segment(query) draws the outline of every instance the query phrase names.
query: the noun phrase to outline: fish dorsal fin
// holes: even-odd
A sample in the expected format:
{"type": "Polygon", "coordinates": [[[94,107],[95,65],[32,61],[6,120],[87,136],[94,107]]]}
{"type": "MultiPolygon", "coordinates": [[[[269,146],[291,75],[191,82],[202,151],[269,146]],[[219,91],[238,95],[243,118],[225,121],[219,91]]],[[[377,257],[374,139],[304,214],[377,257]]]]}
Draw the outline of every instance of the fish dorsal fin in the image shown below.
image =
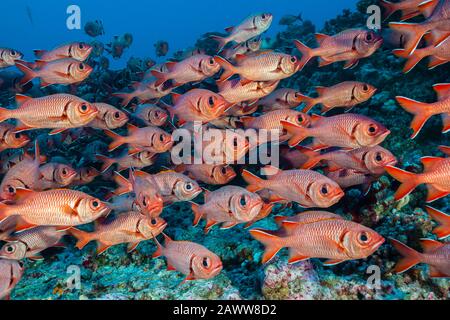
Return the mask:
{"type": "Polygon", "coordinates": [[[444,83],[442,84],[437,84],[433,86],[434,91],[437,93],[438,99],[439,100],[443,100],[447,98],[450,98],[450,83],[444,83]]]}
{"type": "Polygon", "coordinates": [[[434,157],[423,157],[421,160],[422,163],[424,167],[424,171],[428,172],[436,165],[445,160],[444,158],[434,157]]]}
{"type": "Polygon", "coordinates": [[[129,134],[133,134],[134,133],[138,130],[139,130],[139,128],[130,123],[129,124],[128,122],[127,127],[129,134]]]}
{"type": "Polygon", "coordinates": [[[281,226],[285,229],[285,231],[289,234],[293,233],[301,224],[297,222],[293,221],[285,220],[281,222],[281,226]]]}
{"type": "Polygon", "coordinates": [[[262,174],[267,176],[271,176],[276,175],[282,172],[282,170],[277,167],[273,166],[267,166],[263,168],[262,167],[261,172],[262,174]]]}
{"type": "Polygon", "coordinates": [[[167,67],[169,71],[172,71],[178,63],[178,62],[173,61],[169,61],[167,62],[166,63],[166,67],[167,67]]]}
{"type": "Polygon", "coordinates": [[[419,4],[418,8],[419,10],[425,18],[429,18],[433,13],[436,6],[438,0],[427,0],[429,1],[425,1],[420,4],[419,4]]]}
{"type": "Polygon", "coordinates": [[[431,252],[436,250],[444,246],[444,244],[438,241],[430,239],[421,239],[420,242],[423,249],[425,253],[431,252]]]}
{"type": "Polygon", "coordinates": [[[146,178],[151,175],[143,171],[139,170],[136,170],[134,171],[133,172],[134,177],[146,178]]]}
{"type": "Polygon", "coordinates": [[[171,95],[173,102],[174,105],[178,104],[179,101],[182,95],[177,93],[172,93],[171,95]]]}
{"type": "Polygon", "coordinates": [[[315,89],[319,95],[319,96],[323,96],[325,92],[325,88],[326,90],[327,88],[322,86],[318,86],[316,87],[315,88],[315,89]]]}
{"type": "Polygon", "coordinates": [[[233,26],[225,28],[225,31],[229,33],[232,33],[234,31],[235,27],[233,26]]]}
{"type": "Polygon", "coordinates": [[[247,56],[243,54],[237,54],[235,58],[235,60],[238,64],[242,62],[246,59],[247,59],[247,56]]]}
{"type": "Polygon", "coordinates": [[[27,102],[28,101],[32,100],[34,98],[23,95],[19,94],[15,94],[17,95],[15,96],[17,105],[20,106],[27,102]]]}
{"type": "Polygon", "coordinates": [[[323,45],[321,44],[327,39],[331,37],[329,36],[324,34],[318,33],[316,33],[315,36],[316,40],[319,45],[323,45]]]}

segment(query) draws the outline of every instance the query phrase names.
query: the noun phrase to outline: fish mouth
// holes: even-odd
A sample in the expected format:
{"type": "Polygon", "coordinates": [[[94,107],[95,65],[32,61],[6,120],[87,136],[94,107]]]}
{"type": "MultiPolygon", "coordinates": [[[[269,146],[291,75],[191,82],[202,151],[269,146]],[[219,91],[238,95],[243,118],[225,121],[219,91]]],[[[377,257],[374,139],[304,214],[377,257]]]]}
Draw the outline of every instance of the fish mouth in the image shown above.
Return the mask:
{"type": "Polygon", "coordinates": [[[383,165],[383,168],[387,166],[393,166],[397,165],[398,161],[397,159],[393,159],[387,162],[387,163],[383,165]]]}
{"type": "Polygon", "coordinates": [[[373,252],[377,250],[380,246],[384,244],[386,240],[384,239],[386,238],[380,237],[380,240],[379,240],[372,245],[371,248],[373,251],[373,252]]]}

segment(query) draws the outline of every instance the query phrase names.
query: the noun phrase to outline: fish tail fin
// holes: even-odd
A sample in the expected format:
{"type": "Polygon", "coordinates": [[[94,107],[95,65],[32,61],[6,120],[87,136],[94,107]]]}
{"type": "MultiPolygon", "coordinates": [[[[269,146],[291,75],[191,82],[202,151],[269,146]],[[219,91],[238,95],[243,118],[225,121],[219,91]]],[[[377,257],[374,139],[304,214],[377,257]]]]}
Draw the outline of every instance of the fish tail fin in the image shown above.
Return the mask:
{"type": "Polygon", "coordinates": [[[129,93],[113,93],[112,96],[122,99],[121,105],[124,107],[130,104],[131,100],[134,98],[133,94],[129,93]]]}
{"type": "Polygon", "coordinates": [[[418,63],[428,55],[425,49],[417,49],[410,55],[405,51],[407,50],[400,49],[396,49],[398,50],[393,50],[393,54],[401,58],[407,59],[407,60],[404,66],[403,71],[405,74],[410,72],[418,63]]]}
{"type": "Polygon", "coordinates": [[[110,130],[104,130],[104,133],[114,141],[109,145],[108,150],[110,152],[115,150],[121,146],[126,143],[125,138],[117,134],[110,130]]]}
{"type": "Polygon", "coordinates": [[[302,54],[301,60],[299,61],[299,65],[298,70],[301,71],[305,66],[314,56],[314,54],[313,49],[310,48],[304,44],[300,41],[299,40],[295,40],[294,43],[299,52],[302,54]]]}
{"type": "Polygon", "coordinates": [[[156,70],[151,70],[151,74],[157,79],[155,83],[155,85],[159,87],[161,85],[167,81],[169,79],[166,73],[156,70]]]}
{"type": "Polygon", "coordinates": [[[227,38],[219,36],[213,35],[212,35],[209,37],[217,42],[218,42],[218,51],[221,52],[225,46],[226,46],[228,42],[227,38]]]}
{"type": "Polygon", "coordinates": [[[6,204],[2,202],[0,202],[0,222],[2,222],[9,217],[9,206],[6,204]]]}
{"type": "Polygon", "coordinates": [[[429,206],[425,206],[428,213],[432,218],[433,220],[437,221],[440,225],[433,229],[433,233],[440,239],[444,239],[450,235],[450,215],[448,215],[443,212],[433,208],[429,206]]]}
{"type": "Polygon", "coordinates": [[[226,81],[233,76],[236,72],[235,68],[229,61],[224,58],[219,56],[215,56],[214,59],[224,70],[224,72],[223,73],[218,81],[220,84],[220,82],[224,82],[226,81]]]}
{"type": "Polygon", "coordinates": [[[404,47],[407,54],[411,54],[417,47],[420,41],[425,34],[429,31],[427,25],[425,24],[406,23],[400,22],[391,22],[389,25],[391,29],[395,30],[405,35],[407,41],[404,47]]]}
{"type": "Polygon", "coordinates": [[[290,147],[294,147],[296,146],[309,136],[309,133],[307,128],[303,127],[287,121],[281,121],[281,123],[286,131],[292,135],[292,136],[288,142],[290,147]]]}
{"type": "Polygon", "coordinates": [[[420,183],[418,182],[417,175],[413,173],[408,172],[392,166],[384,167],[390,176],[391,175],[394,179],[402,183],[401,184],[395,195],[395,200],[398,201],[402,199],[412,192],[420,183]]]}
{"type": "Polygon", "coordinates": [[[114,163],[115,162],[114,159],[106,157],[107,156],[100,155],[96,155],[95,158],[103,163],[100,170],[101,170],[102,173],[106,172],[114,163]]]}
{"type": "Polygon", "coordinates": [[[5,121],[11,118],[10,114],[10,110],[5,108],[0,108],[0,123],[5,121]]]}
{"type": "Polygon", "coordinates": [[[70,235],[74,236],[77,240],[76,247],[80,250],[82,250],[91,240],[92,242],[92,237],[90,233],[80,230],[76,228],[70,228],[68,231],[70,235]]]}
{"type": "Polygon", "coordinates": [[[262,179],[253,174],[246,170],[242,170],[242,177],[249,185],[246,189],[251,192],[256,192],[261,190],[264,189],[264,184],[265,180],[262,179]]]}
{"type": "Polygon", "coordinates": [[[310,169],[314,167],[322,160],[320,152],[317,152],[311,149],[304,147],[300,146],[296,146],[297,150],[307,157],[307,161],[303,164],[302,169],[310,169]]]}
{"type": "Polygon", "coordinates": [[[408,98],[402,97],[396,97],[397,102],[408,112],[413,114],[414,117],[411,123],[411,127],[414,132],[411,138],[414,139],[419,133],[428,119],[432,116],[431,109],[429,108],[429,104],[424,103],[413,100],[408,98]]]}
{"type": "Polygon", "coordinates": [[[191,207],[194,214],[194,217],[193,226],[197,226],[199,223],[203,215],[198,204],[194,203],[192,203],[191,207]]]}
{"type": "Polygon", "coordinates": [[[309,97],[305,95],[299,94],[299,98],[302,104],[303,102],[305,105],[304,109],[302,111],[303,113],[307,113],[308,112],[317,104],[316,99],[309,97]]]}
{"type": "Polygon", "coordinates": [[[24,64],[20,63],[16,63],[16,67],[22,72],[24,73],[24,77],[21,79],[20,84],[20,85],[24,85],[28,83],[38,76],[38,74],[33,70],[24,64]]]}
{"type": "Polygon", "coordinates": [[[274,258],[277,253],[283,248],[282,241],[281,243],[280,238],[269,231],[261,229],[253,229],[249,231],[253,238],[260,242],[265,246],[265,250],[262,259],[263,264],[267,263],[274,258]]]}
{"type": "Polygon", "coordinates": [[[394,3],[390,2],[386,0],[380,0],[380,5],[384,8],[383,17],[383,21],[387,20],[393,13],[397,11],[397,5],[394,3]]]}
{"type": "Polygon", "coordinates": [[[114,194],[119,195],[127,194],[127,193],[131,192],[133,188],[132,185],[129,180],[124,177],[119,173],[117,172],[115,172],[114,176],[114,180],[118,185],[117,189],[114,192],[114,194]]]}
{"type": "Polygon", "coordinates": [[[416,265],[421,262],[421,254],[415,250],[409,247],[397,240],[391,239],[392,244],[397,251],[404,257],[399,260],[394,269],[395,273],[402,273],[408,270],[416,265]]]}

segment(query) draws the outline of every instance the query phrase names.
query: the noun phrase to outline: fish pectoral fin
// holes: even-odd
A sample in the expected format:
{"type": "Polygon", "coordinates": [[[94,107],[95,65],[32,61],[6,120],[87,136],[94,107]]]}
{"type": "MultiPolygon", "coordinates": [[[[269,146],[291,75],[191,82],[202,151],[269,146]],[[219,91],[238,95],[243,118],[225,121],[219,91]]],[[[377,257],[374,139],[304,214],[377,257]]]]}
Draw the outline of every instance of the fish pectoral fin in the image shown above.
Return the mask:
{"type": "Polygon", "coordinates": [[[207,220],[207,222],[204,230],[205,234],[209,233],[210,229],[218,223],[217,221],[211,220],[207,220]]]}
{"type": "Polygon", "coordinates": [[[431,266],[429,266],[429,274],[431,278],[448,278],[449,276],[449,275],[442,272],[435,267],[431,266]]]}
{"type": "Polygon", "coordinates": [[[71,206],[67,204],[67,205],[64,206],[62,210],[64,214],[70,215],[73,216],[78,216],[78,214],[71,206]]]}
{"type": "Polygon", "coordinates": [[[225,230],[226,229],[230,229],[236,226],[237,224],[237,222],[225,222],[227,223],[223,223],[221,227],[221,229],[225,230]]]}
{"type": "Polygon", "coordinates": [[[323,265],[328,266],[333,266],[341,263],[347,260],[337,259],[328,259],[330,260],[326,260],[323,264],[323,265]]]}
{"type": "Polygon", "coordinates": [[[58,76],[63,78],[68,79],[70,78],[70,75],[69,74],[57,71],[54,71],[54,74],[58,76]]]}

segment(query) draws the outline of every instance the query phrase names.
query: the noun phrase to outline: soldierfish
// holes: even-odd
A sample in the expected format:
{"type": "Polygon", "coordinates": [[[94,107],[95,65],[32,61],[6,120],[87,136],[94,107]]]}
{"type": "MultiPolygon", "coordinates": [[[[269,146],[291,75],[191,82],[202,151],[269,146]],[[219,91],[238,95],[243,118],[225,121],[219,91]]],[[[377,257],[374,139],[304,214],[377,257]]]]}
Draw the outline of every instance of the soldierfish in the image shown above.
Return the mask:
{"type": "Polygon", "coordinates": [[[419,263],[424,263],[429,265],[429,273],[431,278],[450,278],[450,244],[446,243],[442,243],[431,239],[422,239],[421,242],[424,252],[420,253],[395,239],[391,239],[393,246],[400,252],[403,257],[396,265],[394,271],[398,273],[402,273],[405,272],[419,263]]]}
{"type": "Polygon", "coordinates": [[[351,221],[344,220],[342,217],[326,212],[313,212],[300,213],[298,216],[281,221],[282,229],[276,232],[260,229],[254,229],[250,230],[251,235],[257,240],[265,245],[265,251],[262,259],[262,263],[266,263],[273,259],[274,257],[282,248],[287,247],[290,249],[290,256],[289,263],[293,264],[302,261],[312,258],[322,258],[329,259],[323,264],[329,266],[335,265],[345,261],[357,259],[365,259],[376,251],[384,242],[384,238],[371,229],[351,221]]]}
{"type": "Polygon", "coordinates": [[[249,185],[247,189],[252,192],[256,192],[261,190],[268,189],[274,193],[273,202],[286,201],[295,202],[306,208],[316,207],[327,208],[337,203],[344,195],[344,193],[337,183],[315,171],[307,170],[290,170],[284,171],[271,167],[267,167],[262,170],[266,175],[270,173],[267,180],[262,179],[245,170],[242,172],[242,176],[249,185]]]}
{"type": "Polygon", "coordinates": [[[347,151],[339,150],[321,154],[308,149],[300,147],[308,159],[302,166],[303,169],[311,169],[321,161],[328,161],[328,170],[335,171],[341,168],[352,169],[358,172],[379,175],[384,174],[385,170],[385,166],[390,165],[392,166],[397,164],[397,160],[391,152],[380,146],[373,147],[365,147],[347,151]]]}
{"type": "Polygon", "coordinates": [[[429,118],[435,115],[441,114],[444,124],[443,133],[447,133],[450,129],[450,84],[437,84],[432,87],[438,95],[438,101],[434,103],[424,103],[400,96],[396,97],[397,102],[408,112],[413,114],[414,117],[411,123],[411,127],[414,132],[411,138],[414,139],[419,133],[429,118]]]}
{"type": "Polygon", "coordinates": [[[240,82],[244,85],[253,81],[276,81],[288,78],[295,74],[299,69],[299,60],[294,56],[277,52],[268,51],[249,56],[237,55],[235,59],[238,65],[233,65],[225,59],[219,56],[215,56],[215,60],[221,65],[224,71],[218,82],[224,82],[237,73],[240,77],[240,82]]]}
{"type": "Polygon", "coordinates": [[[113,96],[117,97],[123,100],[122,102],[122,106],[127,106],[135,97],[139,103],[144,103],[156,101],[164,97],[172,92],[173,88],[172,86],[168,86],[164,83],[158,86],[156,85],[156,81],[151,82],[145,82],[141,83],[137,82],[132,84],[133,91],[129,93],[114,93],[113,96]]]}
{"type": "Polygon", "coordinates": [[[10,299],[10,293],[16,286],[21,279],[24,271],[24,266],[22,262],[13,260],[0,259],[0,300],[6,299],[10,299]]]}
{"type": "Polygon", "coordinates": [[[125,144],[129,144],[129,154],[133,154],[144,151],[148,151],[154,153],[163,153],[169,151],[172,147],[174,142],[171,135],[158,127],[149,127],[139,128],[128,123],[128,136],[121,136],[109,130],[104,131],[106,135],[113,139],[113,141],[109,146],[109,151],[113,151],[121,146],[125,144]]]}
{"type": "Polygon", "coordinates": [[[222,229],[229,229],[239,224],[249,222],[256,218],[264,206],[264,202],[257,194],[250,192],[243,188],[229,185],[211,192],[205,192],[205,203],[202,205],[192,204],[192,209],[195,216],[193,224],[195,227],[203,217],[206,220],[205,233],[208,233],[213,226],[220,224],[222,229]]]}
{"type": "Polygon", "coordinates": [[[256,82],[250,82],[244,85],[238,79],[234,79],[222,83],[218,82],[219,93],[227,102],[234,103],[249,102],[249,106],[255,103],[260,99],[268,95],[274,91],[278,85],[280,81],[270,81],[264,82],[260,81],[256,82]]]}
{"type": "Polygon", "coordinates": [[[79,191],[64,189],[58,189],[47,191],[39,192],[23,189],[17,189],[14,204],[10,204],[0,203],[0,221],[12,216],[17,216],[21,218],[17,221],[16,231],[20,231],[32,228],[36,226],[54,226],[63,228],[85,224],[89,223],[103,216],[107,215],[110,211],[106,204],[95,198],[79,191]]]}
{"type": "Polygon", "coordinates": [[[218,118],[224,114],[226,110],[230,108],[232,104],[228,102],[220,95],[208,90],[202,89],[193,89],[182,95],[178,94],[172,94],[174,106],[166,106],[166,108],[169,112],[172,120],[176,116],[178,119],[179,126],[189,122],[201,121],[203,124],[218,118]]]}
{"type": "Polygon", "coordinates": [[[220,69],[220,65],[215,61],[213,57],[199,54],[200,55],[195,55],[179,62],[166,62],[167,72],[161,72],[157,70],[151,70],[152,74],[157,78],[156,86],[158,86],[169,80],[174,81],[173,86],[180,86],[192,82],[200,82],[215,75],[220,69]]]}
{"type": "Polygon", "coordinates": [[[166,257],[168,270],[175,270],[184,274],[187,278],[182,282],[200,279],[211,279],[218,275],[222,269],[222,262],[218,256],[203,246],[192,242],[184,241],[174,241],[164,234],[165,238],[165,246],[163,246],[155,239],[158,248],[152,257],[155,258],[163,256],[166,257]]]}
{"type": "Polygon", "coordinates": [[[97,155],[96,159],[103,162],[101,169],[102,172],[106,172],[109,168],[115,164],[117,164],[117,169],[119,172],[130,168],[142,169],[151,165],[155,163],[156,154],[148,151],[144,151],[137,153],[131,155],[127,153],[118,157],[113,158],[109,158],[105,156],[101,155],[97,155]]]}
{"type": "Polygon", "coordinates": [[[450,17],[449,13],[450,5],[450,0],[443,0],[438,2],[436,1],[425,1],[420,4],[419,8],[423,15],[427,18],[424,22],[418,23],[413,23],[393,22],[389,23],[389,27],[402,33],[405,34],[407,41],[404,48],[407,54],[411,54],[417,47],[423,36],[430,31],[433,33],[441,33],[441,37],[435,44],[437,45],[449,35],[450,31],[450,17]]]}
{"type": "Polygon", "coordinates": [[[40,191],[45,190],[60,188],[68,186],[73,182],[77,174],[77,172],[70,165],[58,163],[47,163],[39,168],[40,178],[35,189],[40,191]]]}
{"type": "Polygon", "coordinates": [[[369,192],[373,182],[377,180],[376,176],[369,173],[365,173],[352,169],[342,168],[335,171],[330,172],[326,173],[326,176],[335,182],[344,190],[348,188],[361,185],[362,186],[362,190],[365,195],[369,192]]]}
{"type": "Polygon", "coordinates": [[[15,128],[12,124],[2,123],[0,125],[0,152],[10,149],[17,149],[25,147],[31,140],[26,134],[15,132],[15,128]]]}
{"type": "Polygon", "coordinates": [[[126,113],[122,111],[111,105],[104,103],[92,103],[99,111],[97,115],[87,126],[92,128],[101,129],[107,129],[111,130],[116,129],[122,127],[127,123],[129,119],[126,113]]]}
{"type": "Polygon", "coordinates": [[[298,50],[302,53],[302,57],[299,63],[299,71],[314,57],[320,57],[320,61],[319,66],[322,67],[337,62],[346,61],[344,68],[347,69],[354,67],[358,64],[360,59],[371,56],[383,43],[383,38],[372,31],[369,31],[361,29],[349,29],[332,36],[321,34],[316,34],[316,40],[319,45],[318,48],[312,49],[295,39],[295,44],[298,50]]]}
{"type": "MultiPolygon", "coordinates": [[[[380,5],[384,8],[383,19],[386,20],[393,14],[398,11],[401,11],[401,21],[411,19],[422,14],[421,10],[419,9],[420,5],[425,2],[422,0],[404,0],[397,2],[392,2],[385,0],[380,0],[380,5]]],[[[438,2],[433,0],[432,2],[438,2]]]]}
{"type": "Polygon", "coordinates": [[[256,37],[268,30],[272,22],[273,18],[272,14],[268,13],[263,13],[250,16],[242,22],[242,23],[235,27],[230,27],[225,30],[230,34],[226,37],[212,36],[213,39],[219,42],[219,51],[223,49],[228,43],[233,41],[239,44],[246,42],[246,41],[256,37]]]}
{"type": "Polygon", "coordinates": [[[402,199],[411,193],[418,186],[422,184],[426,184],[428,188],[428,193],[427,202],[429,203],[442,198],[450,194],[450,158],[425,157],[421,159],[424,169],[423,173],[417,174],[405,171],[395,167],[389,166],[386,167],[386,171],[395,179],[402,183],[397,191],[395,195],[395,200],[398,201],[402,199]]]}
{"type": "Polygon", "coordinates": [[[139,105],[132,114],[132,116],[138,119],[148,126],[155,126],[160,127],[166,124],[168,119],[168,115],[166,111],[159,107],[154,105],[147,105],[139,105]]]}
{"type": "Polygon", "coordinates": [[[214,185],[223,185],[227,184],[236,177],[236,173],[232,167],[228,165],[201,164],[200,164],[183,164],[176,167],[174,171],[181,172],[188,172],[188,175],[193,179],[198,180],[204,183],[214,185]]]}
{"type": "Polygon", "coordinates": [[[450,236],[450,215],[448,215],[443,212],[429,206],[426,206],[426,210],[433,220],[434,220],[439,224],[438,226],[434,228],[432,232],[441,240],[446,238],[450,236]]]}
{"type": "Polygon", "coordinates": [[[254,38],[242,43],[235,47],[224,50],[222,53],[225,58],[228,59],[234,60],[237,55],[251,55],[252,53],[256,53],[260,50],[262,42],[263,41],[259,38],[254,38]]]}
{"type": "Polygon", "coordinates": [[[0,69],[3,68],[9,67],[15,65],[16,61],[21,60],[23,56],[24,55],[16,50],[4,48],[0,48],[0,69]]]}
{"type": "Polygon", "coordinates": [[[82,62],[86,60],[89,56],[93,48],[89,45],[85,43],[79,42],[75,42],[69,44],[58,47],[50,51],[40,50],[34,50],[35,55],[39,60],[46,61],[53,61],[62,59],[67,58],[72,58],[82,62]]]}
{"type": "Polygon", "coordinates": [[[292,137],[289,141],[289,146],[295,146],[308,137],[315,138],[311,149],[318,150],[323,149],[331,146],[352,149],[363,147],[372,147],[378,145],[383,142],[390,133],[390,131],[380,123],[363,115],[347,113],[330,117],[323,117],[316,115],[312,115],[312,125],[308,127],[299,126],[295,124],[285,121],[281,122],[283,126],[292,137]]]}
{"type": "Polygon", "coordinates": [[[52,247],[65,247],[61,240],[67,233],[64,231],[59,230],[55,227],[42,226],[27,230],[9,237],[6,244],[0,249],[0,258],[16,260],[21,260],[27,258],[34,260],[42,260],[43,258],[40,252],[52,247]]]}
{"type": "Polygon", "coordinates": [[[16,132],[24,131],[34,129],[55,129],[49,134],[57,134],[71,128],[81,127],[87,124],[95,118],[98,113],[98,109],[87,101],[72,95],[66,94],[56,94],[38,98],[33,98],[21,95],[16,95],[16,100],[19,107],[13,110],[0,108],[0,122],[10,119],[17,119],[19,122],[16,128],[16,132]]]}
{"type": "Polygon", "coordinates": [[[92,182],[93,182],[96,177],[100,176],[100,172],[94,168],[92,167],[84,167],[76,169],[76,175],[72,182],[71,181],[70,186],[79,186],[86,185],[92,182]]]}
{"type": "Polygon", "coordinates": [[[269,95],[259,100],[257,103],[258,106],[262,107],[263,112],[267,112],[276,110],[281,109],[290,109],[295,108],[299,106],[303,100],[303,95],[299,91],[292,89],[286,88],[282,88],[276,90],[269,95]]]}
{"type": "Polygon", "coordinates": [[[344,107],[347,112],[357,105],[367,101],[374,95],[377,89],[369,84],[355,81],[345,81],[334,86],[328,87],[317,87],[315,88],[318,94],[318,98],[311,98],[303,95],[301,100],[305,103],[305,107],[302,111],[306,113],[311,110],[315,105],[319,104],[323,105],[322,114],[338,107],[344,107]]]}
{"type": "Polygon", "coordinates": [[[91,241],[98,241],[97,254],[101,254],[112,246],[124,243],[128,243],[127,253],[134,251],[140,242],[154,238],[162,232],[167,225],[164,219],[158,217],[152,218],[141,214],[140,212],[131,212],[123,213],[117,216],[110,221],[106,221],[102,223],[97,223],[95,227],[95,231],[90,233],[73,228],[71,228],[68,232],[79,240],[75,246],[81,250],[91,241]]]}
{"type": "Polygon", "coordinates": [[[68,58],[49,62],[41,61],[35,62],[35,66],[32,70],[29,66],[19,62],[15,63],[17,68],[25,74],[21,81],[21,85],[24,85],[36,78],[39,78],[41,82],[41,87],[46,87],[55,84],[67,85],[80,83],[89,77],[89,76],[93,70],[89,65],[74,59],[68,58]]]}

